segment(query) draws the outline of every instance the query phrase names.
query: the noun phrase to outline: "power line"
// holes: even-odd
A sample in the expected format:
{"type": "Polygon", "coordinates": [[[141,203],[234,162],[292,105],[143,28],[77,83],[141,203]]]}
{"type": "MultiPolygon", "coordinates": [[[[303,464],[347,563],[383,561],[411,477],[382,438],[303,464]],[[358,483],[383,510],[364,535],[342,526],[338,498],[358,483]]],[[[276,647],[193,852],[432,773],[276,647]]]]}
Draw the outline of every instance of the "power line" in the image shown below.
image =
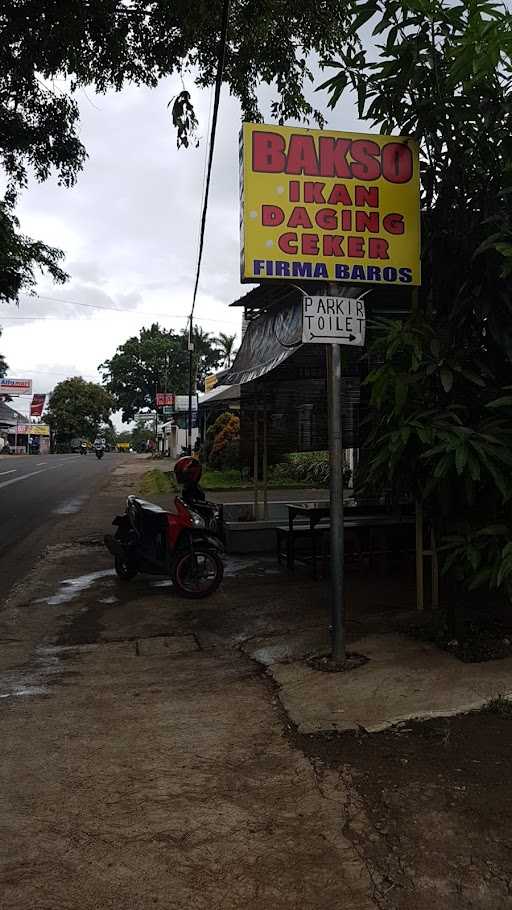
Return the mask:
{"type": "MultiPolygon", "coordinates": [[[[189,317],[184,314],[171,314],[162,312],[146,311],[140,313],[134,310],[129,310],[112,307],[107,307],[74,301],[37,295],[37,299],[54,301],[55,302],[75,306],[79,306],[102,311],[113,312],[121,314],[125,316],[135,316],[142,319],[146,316],[157,317],[164,319],[176,319],[188,321],[189,317]]],[[[4,315],[0,310],[0,321],[9,320],[27,320],[32,321],[36,320],[49,321],[68,321],[65,317],[52,316],[14,315],[4,315]]],[[[209,322],[223,324],[233,324],[228,320],[217,319],[202,315],[199,317],[202,322],[209,322]]]]}
{"type": "Polygon", "coordinates": [[[220,95],[222,85],[227,36],[230,0],[224,0],[222,15],[221,31],[215,87],[213,113],[209,145],[208,167],[201,222],[198,257],[195,281],[190,318],[190,329],[192,324],[201,268],[210,185],[217,124],[220,95]]]}
{"type": "MultiPolygon", "coordinates": [[[[71,322],[73,317],[31,316],[4,316],[0,313],[0,324],[6,320],[15,321],[37,321],[60,322],[71,322]]],[[[233,325],[233,321],[213,319],[200,316],[199,319],[202,322],[211,322],[218,324],[233,325]]],[[[188,322],[189,316],[178,316],[163,314],[157,314],[163,319],[181,319],[188,322]]],[[[137,316],[141,318],[145,315],[157,315],[155,314],[140,314],[120,311],[125,316],[137,316]]]]}
{"type": "MultiPolygon", "coordinates": [[[[126,314],[132,313],[137,315],[134,310],[115,307],[96,305],[84,302],[71,300],[64,298],[56,298],[51,296],[36,294],[35,299],[51,301],[68,305],[79,306],[92,309],[109,311],[126,314]]],[[[146,311],[141,315],[159,316],[163,318],[189,319],[185,314],[171,314],[160,312],[146,311]]],[[[201,316],[201,320],[205,321],[226,322],[226,320],[216,320],[201,316]]]]}
{"type": "Polygon", "coordinates": [[[189,323],[188,341],[189,357],[188,427],[188,454],[192,456],[192,402],[194,381],[193,376],[193,320],[199,282],[204,245],[205,230],[215,142],[218,114],[223,76],[229,16],[230,0],[224,0],[223,4],[214,98],[213,111],[209,143],[207,176],[205,186],[200,227],[198,257],[189,323]]]}

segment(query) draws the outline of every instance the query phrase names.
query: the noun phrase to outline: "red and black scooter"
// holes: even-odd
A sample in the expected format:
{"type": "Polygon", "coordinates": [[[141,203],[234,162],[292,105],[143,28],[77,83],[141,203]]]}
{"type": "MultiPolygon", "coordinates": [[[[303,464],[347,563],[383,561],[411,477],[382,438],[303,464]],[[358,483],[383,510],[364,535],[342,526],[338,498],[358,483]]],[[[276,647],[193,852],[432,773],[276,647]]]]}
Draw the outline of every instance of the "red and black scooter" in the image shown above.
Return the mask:
{"type": "Polygon", "coordinates": [[[188,598],[204,598],[213,593],[221,583],[223,576],[223,552],[221,511],[216,504],[207,502],[199,484],[202,469],[198,460],[189,456],[179,459],[174,468],[178,483],[183,484],[183,495],[175,499],[176,514],[169,512],[156,505],[132,496],[128,497],[125,515],[115,517],[113,524],[117,527],[115,535],[105,535],[105,544],[114,557],[115,570],[121,579],[130,580],[139,572],[170,576],[178,592],[188,598]]]}

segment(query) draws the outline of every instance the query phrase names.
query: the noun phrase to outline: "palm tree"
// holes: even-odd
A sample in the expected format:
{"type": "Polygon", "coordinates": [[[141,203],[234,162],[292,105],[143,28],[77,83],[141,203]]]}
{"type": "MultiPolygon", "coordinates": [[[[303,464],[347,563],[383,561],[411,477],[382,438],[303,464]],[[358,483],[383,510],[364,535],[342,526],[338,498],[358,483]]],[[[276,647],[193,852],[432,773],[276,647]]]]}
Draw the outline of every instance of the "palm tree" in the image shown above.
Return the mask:
{"type": "Polygon", "coordinates": [[[230,367],[236,354],[234,347],[236,340],[236,334],[230,335],[220,332],[217,340],[217,344],[220,350],[223,360],[223,365],[228,368],[230,367]]]}

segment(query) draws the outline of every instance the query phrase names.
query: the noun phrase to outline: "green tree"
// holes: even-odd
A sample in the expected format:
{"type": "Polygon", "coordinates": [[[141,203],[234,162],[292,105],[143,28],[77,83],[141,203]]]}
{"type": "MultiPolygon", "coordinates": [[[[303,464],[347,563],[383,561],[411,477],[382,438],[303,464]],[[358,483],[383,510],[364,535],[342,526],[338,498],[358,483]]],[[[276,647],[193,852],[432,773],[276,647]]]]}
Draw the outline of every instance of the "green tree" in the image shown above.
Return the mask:
{"type": "MultiPolygon", "coordinates": [[[[168,330],[155,323],[149,328],[142,328],[138,336],[134,336],[118,347],[113,357],[100,365],[106,387],[113,396],[125,422],[132,420],[139,411],[155,408],[155,395],[157,391],[184,394],[188,392],[188,377],[189,361],[187,345],[188,334],[184,330],[177,335],[172,329],[168,330]]],[[[204,376],[217,367],[220,355],[210,334],[195,326],[194,335],[195,350],[193,359],[194,381],[204,382],[204,376]]]]}
{"type": "Polygon", "coordinates": [[[113,397],[102,386],[92,382],[87,382],[81,377],[74,377],[65,380],[57,385],[51,395],[46,417],[58,444],[67,443],[73,436],[84,437],[93,442],[100,428],[111,427],[111,415],[114,405],[113,397]]]}
{"type": "Polygon", "coordinates": [[[218,337],[217,342],[222,358],[222,365],[227,368],[231,366],[236,352],[235,353],[236,334],[230,335],[221,332],[218,337]]]}
{"type": "Polygon", "coordinates": [[[20,292],[32,290],[36,283],[35,270],[47,271],[56,282],[63,284],[68,277],[59,265],[64,255],[60,250],[50,247],[39,241],[32,240],[19,232],[19,223],[6,202],[0,202],[0,301],[18,301],[20,292]]]}
{"type": "MultiPolygon", "coordinates": [[[[17,190],[26,185],[29,170],[39,180],[45,180],[53,170],[64,186],[72,185],[87,156],[79,137],[78,91],[91,85],[95,91],[120,90],[125,82],[155,86],[162,77],[178,75],[201,88],[214,83],[222,5],[222,0],[205,3],[170,3],[166,0],[70,0],[64,4],[51,0],[3,0],[0,11],[0,160],[9,182],[5,216],[11,233],[17,227],[12,211],[17,190]]],[[[271,86],[275,96],[271,114],[278,120],[323,119],[306,98],[304,86],[313,79],[307,63],[310,51],[332,56],[343,38],[345,27],[344,5],[337,0],[326,0],[321,5],[313,0],[298,0],[292,5],[272,0],[264,4],[245,2],[231,5],[224,78],[232,94],[239,99],[246,119],[260,119],[256,93],[261,83],[271,86]]],[[[177,130],[178,144],[189,145],[197,124],[190,92],[186,87],[170,102],[172,121],[177,130]]],[[[59,256],[47,247],[42,264],[39,249],[25,245],[24,270],[44,264],[55,277],[59,256]]],[[[3,268],[17,272],[17,252],[12,243],[2,247],[3,268]]],[[[18,283],[13,275],[15,294],[18,283]]]]}
{"type": "Polygon", "coordinates": [[[373,330],[378,365],[368,375],[373,413],[366,481],[379,486],[391,482],[397,491],[406,488],[422,499],[442,530],[449,531],[457,573],[469,584],[504,584],[511,575],[510,544],[512,538],[511,499],[512,355],[512,18],[505,6],[484,0],[473,0],[457,5],[445,0],[355,0],[351,5],[351,23],[336,72],[324,85],[330,89],[333,107],[347,88],[356,92],[359,115],[384,132],[415,136],[421,148],[422,261],[423,283],[409,319],[398,323],[379,321],[373,330]],[[377,53],[358,44],[358,30],[370,19],[379,42],[377,53]],[[486,544],[475,546],[475,533],[486,544]]]}
{"type": "Polygon", "coordinates": [[[139,411],[155,408],[155,395],[157,391],[167,391],[183,394],[187,387],[187,367],[188,359],[184,339],[170,330],[162,328],[157,322],[149,328],[142,328],[137,336],[133,336],[117,348],[112,358],[99,366],[107,390],[113,396],[125,422],[132,420],[139,411]]]}

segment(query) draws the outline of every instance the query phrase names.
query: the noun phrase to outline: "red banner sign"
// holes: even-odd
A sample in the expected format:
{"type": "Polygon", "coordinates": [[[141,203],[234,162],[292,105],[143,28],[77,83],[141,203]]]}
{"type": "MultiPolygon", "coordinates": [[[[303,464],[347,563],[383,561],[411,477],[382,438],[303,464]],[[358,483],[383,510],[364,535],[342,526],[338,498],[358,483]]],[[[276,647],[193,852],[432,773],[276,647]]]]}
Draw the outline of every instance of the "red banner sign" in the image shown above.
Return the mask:
{"type": "Polygon", "coordinates": [[[156,407],[170,406],[174,405],[175,401],[175,397],[174,393],[156,393],[156,407]]]}
{"type": "Polygon", "coordinates": [[[45,394],[34,394],[32,400],[30,411],[30,417],[41,417],[43,412],[46,396],[45,394]]]}

